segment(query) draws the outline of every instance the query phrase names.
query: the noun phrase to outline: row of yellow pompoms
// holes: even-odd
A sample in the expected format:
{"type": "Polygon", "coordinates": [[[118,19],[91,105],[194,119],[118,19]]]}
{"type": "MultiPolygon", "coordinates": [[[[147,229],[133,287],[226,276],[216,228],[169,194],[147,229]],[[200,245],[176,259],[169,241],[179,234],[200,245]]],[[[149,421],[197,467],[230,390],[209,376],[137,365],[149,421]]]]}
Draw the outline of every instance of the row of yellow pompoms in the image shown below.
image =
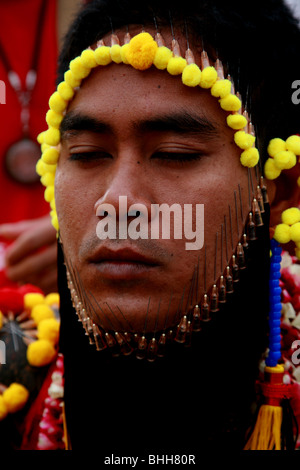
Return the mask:
{"type": "Polygon", "coordinates": [[[59,336],[60,321],[56,317],[52,307],[59,307],[59,294],[55,293],[49,294],[47,296],[37,293],[29,293],[24,296],[24,308],[30,312],[30,316],[34,321],[37,327],[37,340],[29,344],[27,350],[27,359],[30,365],[38,367],[44,366],[49,364],[53,361],[57,354],[56,346],[58,342],[59,336]]]}
{"type": "MultiPolygon", "coordinates": [[[[300,156],[300,136],[296,135],[291,135],[285,142],[283,139],[277,138],[272,139],[269,144],[267,150],[270,158],[267,159],[264,170],[265,175],[268,179],[273,180],[280,176],[282,170],[287,170],[293,168],[297,163],[297,156],[300,156]]],[[[298,180],[299,187],[300,185],[300,177],[298,180]]]]}
{"type": "MultiPolygon", "coordinates": [[[[27,350],[27,359],[30,365],[39,367],[49,364],[55,357],[57,353],[55,346],[58,344],[60,322],[56,317],[52,307],[59,307],[59,294],[55,293],[52,293],[45,296],[39,293],[27,293],[24,297],[24,309],[30,312],[30,316],[35,322],[37,329],[37,340],[29,344],[27,350]]],[[[0,311],[0,329],[2,328],[3,322],[3,315],[0,311]]]]}
{"type": "Polygon", "coordinates": [[[227,118],[227,124],[233,129],[241,132],[236,133],[235,140],[238,146],[244,150],[241,156],[241,162],[244,166],[251,167],[256,165],[259,159],[258,151],[254,146],[254,137],[246,132],[241,133],[247,124],[247,119],[237,112],[241,109],[241,101],[237,96],[231,93],[231,82],[227,79],[219,79],[216,69],[210,65],[202,70],[194,63],[188,65],[185,58],[174,55],[170,49],[164,46],[159,46],[149,33],[143,32],[132,38],[129,43],[123,45],[115,44],[110,46],[101,45],[94,50],[86,49],[77,57],[70,62],[69,70],[65,72],[63,81],[58,85],[57,89],[51,96],[49,100],[49,110],[46,116],[46,121],[48,125],[48,129],[39,135],[38,140],[41,145],[42,156],[37,165],[37,172],[40,176],[42,184],[46,187],[45,194],[46,201],[50,203],[52,222],[57,231],[59,229],[55,205],[54,190],[55,171],[59,156],[60,133],[59,128],[69,102],[73,97],[76,89],[95,67],[108,65],[112,62],[129,64],[138,70],[145,70],[153,64],[160,70],[166,69],[171,75],[181,75],[183,84],[192,87],[200,86],[205,89],[211,89],[212,96],[218,98],[221,108],[230,113],[227,118]]]}
{"type": "Polygon", "coordinates": [[[278,224],[275,229],[274,238],[280,243],[286,244],[292,241],[295,242],[296,246],[295,254],[300,260],[300,209],[295,207],[285,210],[281,215],[281,219],[282,223],[278,224]]]}
{"type": "MultiPolygon", "coordinates": [[[[24,310],[30,311],[30,316],[34,321],[37,326],[37,340],[29,344],[27,350],[27,359],[30,365],[38,367],[50,364],[57,355],[56,345],[59,338],[59,322],[56,318],[52,307],[59,307],[59,295],[56,293],[52,293],[45,296],[39,293],[27,293],[24,297],[24,310]]],[[[21,384],[14,382],[8,386],[0,396],[0,421],[4,419],[8,414],[17,412],[23,408],[27,402],[29,397],[29,393],[26,387],[21,384]]],[[[0,330],[3,324],[3,315],[0,311],[0,330]]]]}
{"type": "MultiPolygon", "coordinates": [[[[291,135],[285,140],[278,138],[271,139],[267,149],[269,156],[265,164],[264,171],[266,178],[270,180],[274,180],[280,176],[282,170],[288,170],[297,165],[297,156],[300,156],[300,136],[296,135],[291,135]]],[[[300,210],[296,206],[283,211],[281,218],[281,223],[275,227],[274,238],[280,243],[285,244],[290,242],[294,242],[296,246],[295,250],[295,254],[300,260],[300,210]]],[[[297,181],[297,182],[300,187],[300,176],[297,181]]]]}

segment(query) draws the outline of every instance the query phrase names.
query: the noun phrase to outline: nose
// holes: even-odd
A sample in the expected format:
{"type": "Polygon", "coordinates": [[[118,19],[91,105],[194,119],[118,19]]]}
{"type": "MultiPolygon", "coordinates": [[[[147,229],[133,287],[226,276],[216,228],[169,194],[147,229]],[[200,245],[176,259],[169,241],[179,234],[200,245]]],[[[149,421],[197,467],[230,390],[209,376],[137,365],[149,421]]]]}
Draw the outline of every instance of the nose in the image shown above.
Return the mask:
{"type": "Polygon", "coordinates": [[[138,159],[124,159],[122,162],[120,157],[107,181],[105,193],[97,200],[94,207],[97,217],[110,216],[116,216],[118,221],[129,220],[136,217],[142,218],[150,223],[151,213],[151,183],[142,165],[138,163],[138,159]]]}

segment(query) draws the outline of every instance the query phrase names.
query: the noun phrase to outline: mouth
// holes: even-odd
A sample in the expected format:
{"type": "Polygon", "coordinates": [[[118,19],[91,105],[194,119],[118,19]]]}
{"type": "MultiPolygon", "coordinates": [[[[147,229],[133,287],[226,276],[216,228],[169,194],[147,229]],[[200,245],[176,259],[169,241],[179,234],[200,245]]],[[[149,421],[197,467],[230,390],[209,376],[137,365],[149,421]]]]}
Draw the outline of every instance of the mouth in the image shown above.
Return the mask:
{"type": "Polygon", "coordinates": [[[130,280],[148,276],[150,273],[161,265],[158,261],[150,257],[128,248],[125,248],[116,250],[112,250],[105,248],[101,248],[94,256],[91,260],[91,262],[96,268],[103,278],[114,280],[130,280]]]}

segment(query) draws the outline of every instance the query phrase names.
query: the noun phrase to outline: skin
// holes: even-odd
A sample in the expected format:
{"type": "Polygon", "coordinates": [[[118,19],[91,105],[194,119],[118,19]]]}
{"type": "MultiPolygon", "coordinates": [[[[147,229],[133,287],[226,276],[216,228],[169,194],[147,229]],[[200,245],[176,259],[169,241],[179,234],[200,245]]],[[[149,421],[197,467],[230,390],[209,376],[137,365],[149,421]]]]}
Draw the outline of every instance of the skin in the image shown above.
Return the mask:
{"type": "MultiPolygon", "coordinates": [[[[232,211],[233,244],[235,248],[242,234],[242,220],[239,221],[239,234],[235,220],[234,193],[240,184],[244,219],[248,211],[248,171],[240,163],[239,158],[241,151],[235,144],[233,138],[234,132],[226,125],[226,114],[209,92],[198,87],[194,89],[184,86],[179,78],[155,69],[140,72],[127,65],[111,65],[95,69],[82,85],[69,106],[63,127],[61,154],[56,173],[55,190],[61,237],[66,257],[76,271],[80,273],[81,285],[94,305],[100,304],[102,311],[98,316],[92,312],[92,319],[106,329],[126,330],[151,331],[178,323],[178,307],[186,304],[195,268],[199,262],[199,291],[193,302],[200,300],[204,291],[204,249],[186,251],[184,240],[98,240],[96,229],[99,219],[96,215],[97,206],[104,203],[113,205],[118,210],[119,196],[127,196],[129,205],[136,203],[144,204],[150,213],[151,204],[204,204],[205,216],[204,228],[207,264],[206,269],[206,285],[208,289],[214,282],[214,269],[218,279],[221,274],[220,247],[221,226],[227,217],[228,247],[230,257],[232,253],[229,231],[229,204],[232,211]],[[167,128],[148,126],[141,123],[187,114],[207,125],[194,132],[178,129],[171,125],[167,128]],[[96,252],[102,247],[115,251],[127,248],[134,250],[151,260],[152,266],[120,259],[102,259],[96,252]],[[105,125],[91,130],[89,125],[75,124],[82,116],[105,125]],[[216,231],[219,237],[217,261],[215,265],[215,249],[216,231]],[[170,311],[168,307],[172,295],[170,311]],[[150,305],[146,315],[149,299],[150,305]]],[[[223,270],[226,264],[223,238],[223,270]]],[[[170,43],[171,39],[165,32],[164,36],[170,43]]]]}

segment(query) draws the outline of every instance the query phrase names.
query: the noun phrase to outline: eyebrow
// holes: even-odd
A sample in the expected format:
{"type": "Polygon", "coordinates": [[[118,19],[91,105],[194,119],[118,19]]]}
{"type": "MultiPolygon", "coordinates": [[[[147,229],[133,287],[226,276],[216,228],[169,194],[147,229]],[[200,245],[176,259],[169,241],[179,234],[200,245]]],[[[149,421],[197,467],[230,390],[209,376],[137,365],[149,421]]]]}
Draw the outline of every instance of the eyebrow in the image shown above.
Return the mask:
{"type": "Polygon", "coordinates": [[[197,114],[192,114],[185,111],[180,112],[159,116],[142,121],[141,121],[135,125],[137,131],[144,132],[158,131],[161,132],[171,132],[179,134],[200,135],[208,137],[215,137],[218,133],[218,125],[205,117],[197,114]]]}
{"type": "Polygon", "coordinates": [[[111,131],[111,129],[109,125],[90,116],[80,113],[76,113],[71,111],[64,117],[60,125],[61,139],[63,140],[67,133],[73,135],[77,135],[78,132],[86,131],[90,131],[96,133],[107,133],[111,131]]]}
{"type": "MultiPolygon", "coordinates": [[[[216,138],[219,134],[219,125],[215,122],[208,119],[205,115],[192,114],[185,111],[174,113],[155,116],[142,120],[132,122],[131,124],[134,130],[139,133],[156,132],[172,132],[177,134],[200,135],[207,138],[216,138]]],[[[66,134],[72,135],[76,135],[80,132],[88,131],[96,133],[114,133],[112,126],[107,123],[90,116],[84,114],[71,111],[64,118],[61,124],[60,128],[62,140],[66,138],[66,134]]]]}

